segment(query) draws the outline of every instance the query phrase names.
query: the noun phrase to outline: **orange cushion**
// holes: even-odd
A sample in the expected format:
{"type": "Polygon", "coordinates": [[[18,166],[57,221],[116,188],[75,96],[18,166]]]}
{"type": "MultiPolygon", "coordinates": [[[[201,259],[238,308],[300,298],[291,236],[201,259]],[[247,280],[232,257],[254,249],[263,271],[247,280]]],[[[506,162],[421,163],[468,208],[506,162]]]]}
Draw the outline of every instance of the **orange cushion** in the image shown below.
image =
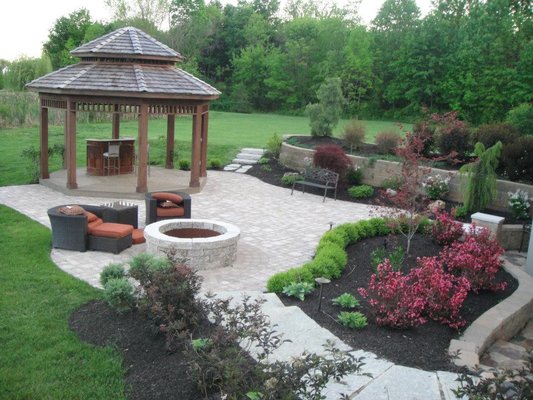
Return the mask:
{"type": "Polygon", "coordinates": [[[88,222],[89,223],[90,223],[99,219],[98,216],[90,212],[86,211],[85,210],[85,214],[87,218],[88,222]]]}
{"type": "Polygon", "coordinates": [[[185,212],[184,208],[180,207],[176,208],[165,208],[157,207],[157,216],[160,217],[179,217],[183,216],[185,212]]]}
{"type": "Polygon", "coordinates": [[[144,231],[144,229],[140,228],[142,229],[134,229],[132,233],[132,243],[135,244],[140,244],[145,242],[144,231]]]}
{"type": "Polygon", "coordinates": [[[176,204],[179,204],[183,202],[183,198],[180,195],[172,193],[160,192],[155,192],[157,193],[152,193],[151,197],[159,201],[163,201],[167,200],[172,202],[176,204]]]}
{"type": "Polygon", "coordinates": [[[103,224],[103,220],[99,218],[97,218],[97,219],[93,221],[88,223],[88,233],[91,234],[92,234],[93,229],[97,227],[102,224],[103,224]]]}
{"type": "Polygon", "coordinates": [[[113,223],[103,223],[92,229],[91,235],[96,236],[114,238],[121,238],[128,235],[132,233],[134,229],[132,225],[113,223]]]}

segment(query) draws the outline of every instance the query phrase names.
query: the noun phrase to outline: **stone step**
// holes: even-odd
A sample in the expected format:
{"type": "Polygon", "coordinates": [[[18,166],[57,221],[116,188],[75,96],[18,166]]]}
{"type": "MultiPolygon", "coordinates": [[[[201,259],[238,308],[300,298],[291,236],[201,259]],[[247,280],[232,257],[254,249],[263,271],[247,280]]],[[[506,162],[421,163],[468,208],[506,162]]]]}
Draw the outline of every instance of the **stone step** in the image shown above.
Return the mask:
{"type": "Polygon", "coordinates": [[[250,165],[257,164],[257,160],[244,159],[236,158],[232,160],[232,163],[237,164],[241,164],[250,165]]]}
{"type": "Polygon", "coordinates": [[[248,172],[248,170],[252,168],[252,165],[243,165],[238,169],[233,172],[240,173],[244,173],[248,172]]]}
{"type": "Polygon", "coordinates": [[[262,156],[263,155],[257,154],[256,154],[240,152],[236,157],[238,159],[244,159],[255,160],[255,161],[259,160],[262,156]]]}
{"type": "Polygon", "coordinates": [[[264,149],[254,148],[244,148],[240,150],[242,151],[240,152],[244,153],[261,155],[265,154],[266,151],[264,149]]]}
{"type": "Polygon", "coordinates": [[[240,168],[241,168],[241,164],[228,164],[222,169],[225,171],[234,171],[240,168]]]}

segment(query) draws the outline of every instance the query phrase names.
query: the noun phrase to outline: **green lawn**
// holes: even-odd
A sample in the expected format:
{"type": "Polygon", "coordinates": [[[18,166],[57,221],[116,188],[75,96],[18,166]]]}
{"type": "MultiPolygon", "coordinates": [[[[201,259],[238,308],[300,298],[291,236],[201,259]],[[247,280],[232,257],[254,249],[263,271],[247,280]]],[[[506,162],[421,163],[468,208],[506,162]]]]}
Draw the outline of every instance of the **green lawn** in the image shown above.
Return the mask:
{"type": "MultiPolygon", "coordinates": [[[[220,159],[224,165],[233,158],[241,147],[264,147],[271,136],[275,133],[279,135],[290,134],[309,134],[309,121],[307,117],[289,116],[270,114],[243,114],[211,111],[209,121],[208,159],[220,159]]],[[[22,150],[30,146],[39,147],[39,127],[26,128],[0,129],[0,186],[29,183],[31,175],[28,170],[30,163],[19,156],[22,150]]],[[[107,123],[90,123],[78,124],[77,141],[77,163],[80,167],[86,164],[85,138],[109,138],[111,134],[111,121],[107,123]]],[[[154,164],[163,164],[165,155],[166,135],[166,119],[154,119],[149,121],[150,162],[154,164]]],[[[191,143],[192,118],[189,116],[176,118],[176,146],[175,151],[178,159],[190,159],[191,143]]],[[[364,121],[367,128],[366,141],[372,142],[377,133],[384,130],[399,129],[395,123],[383,121],[364,121]]],[[[63,126],[51,126],[49,130],[49,145],[63,144],[63,126]]],[[[137,137],[137,121],[124,121],[121,125],[121,136],[137,137]]],[[[52,157],[50,161],[50,171],[56,170],[61,166],[58,157],[52,157]]],[[[334,133],[338,137],[347,121],[342,119],[334,133]]],[[[411,125],[404,124],[404,129],[410,129],[411,125]]]]}
{"type": "Polygon", "coordinates": [[[0,206],[0,224],[2,232],[0,239],[0,334],[0,399],[123,399],[125,390],[121,355],[109,348],[98,348],[81,342],[68,327],[68,316],[82,304],[99,297],[99,291],[59,270],[50,259],[51,234],[49,229],[4,206],[0,206]]]}

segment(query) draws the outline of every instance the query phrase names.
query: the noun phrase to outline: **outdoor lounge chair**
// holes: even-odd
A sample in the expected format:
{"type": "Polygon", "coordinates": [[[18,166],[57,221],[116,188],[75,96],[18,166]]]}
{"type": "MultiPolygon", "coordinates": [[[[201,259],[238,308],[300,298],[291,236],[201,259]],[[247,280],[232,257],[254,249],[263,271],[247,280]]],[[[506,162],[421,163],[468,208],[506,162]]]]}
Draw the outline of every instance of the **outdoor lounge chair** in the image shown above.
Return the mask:
{"type": "Polygon", "coordinates": [[[48,210],[48,215],[50,219],[52,231],[53,247],[62,249],[82,251],[91,250],[110,252],[117,254],[132,245],[132,236],[135,228],[131,225],[105,221],[114,221],[113,210],[107,207],[88,205],[79,205],[86,212],[78,215],[66,215],[59,210],[67,206],[63,205],[52,208],[48,210]]]}
{"type": "Polygon", "coordinates": [[[189,194],[183,192],[173,191],[167,191],[165,192],[156,192],[146,193],[145,197],[146,215],[146,225],[165,219],[182,218],[191,219],[191,198],[189,194]]]}

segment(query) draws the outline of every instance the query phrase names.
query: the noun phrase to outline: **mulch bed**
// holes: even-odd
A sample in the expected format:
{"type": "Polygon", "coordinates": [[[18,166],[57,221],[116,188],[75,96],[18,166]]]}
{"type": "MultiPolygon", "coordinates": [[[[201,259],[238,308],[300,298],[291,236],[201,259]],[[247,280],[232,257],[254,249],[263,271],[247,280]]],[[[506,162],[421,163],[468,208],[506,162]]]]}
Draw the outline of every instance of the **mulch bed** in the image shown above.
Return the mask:
{"type": "MultiPolygon", "coordinates": [[[[385,237],[376,237],[361,241],[347,248],[349,261],[341,277],[324,286],[321,311],[318,311],[319,294],[318,290],[307,296],[303,302],[291,297],[281,296],[285,306],[298,306],[310,317],[355,349],[360,349],[372,352],[397,364],[429,370],[455,370],[448,357],[448,349],[451,339],[459,337],[461,333],[444,325],[431,321],[421,326],[406,330],[397,330],[377,326],[373,320],[371,310],[366,301],[361,299],[357,292],[358,287],[367,287],[370,277],[374,272],[370,264],[370,253],[377,248],[383,246],[385,237]],[[361,306],[353,311],[359,311],[368,317],[368,326],[361,330],[354,330],[343,326],[336,321],[337,315],[342,311],[348,311],[332,304],[333,299],[346,292],[352,294],[361,300],[361,306]]],[[[497,282],[505,281],[509,284],[505,291],[495,292],[484,291],[477,295],[470,293],[463,305],[461,314],[468,325],[517,289],[519,283],[509,274],[502,270],[497,274],[497,282]]],[[[434,244],[427,236],[417,234],[413,239],[409,256],[404,261],[404,272],[414,266],[417,257],[437,255],[441,247],[434,244]]],[[[405,248],[404,237],[388,237],[389,249],[393,248],[392,243],[396,242],[405,248]]]]}
{"type": "MultiPolygon", "coordinates": [[[[70,328],[84,341],[97,346],[113,346],[123,355],[123,364],[126,370],[125,381],[128,399],[137,400],[155,400],[160,399],[193,400],[205,398],[197,389],[195,384],[188,376],[187,364],[180,350],[171,353],[166,350],[164,336],[156,330],[153,323],[136,312],[117,314],[101,301],[93,301],[83,306],[72,314],[69,321],[70,328]]],[[[201,328],[208,332],[208,325],[201,328]]],[[[211,397],[215,399],[220,397],[211,397]]]]}

